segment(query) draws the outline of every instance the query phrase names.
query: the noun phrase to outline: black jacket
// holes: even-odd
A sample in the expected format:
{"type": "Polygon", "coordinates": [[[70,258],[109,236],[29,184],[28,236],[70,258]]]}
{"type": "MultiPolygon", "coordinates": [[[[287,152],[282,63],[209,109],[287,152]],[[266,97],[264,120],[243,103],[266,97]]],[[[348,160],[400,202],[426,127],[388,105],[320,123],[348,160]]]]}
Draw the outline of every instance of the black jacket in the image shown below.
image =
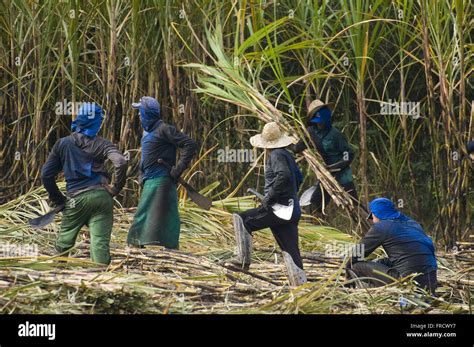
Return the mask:
{"type": "Polygon", "coordinates": [[[74,133],[69,136],[62,138],[56,142],[47,160],[42,169],[41,177],[43,184],[49,195],[51,201],[57,204],[63,204],[65,201],[65,197],[59,190],[55,180],[57,175],[64,170],[67,191],[70,196],[74,196],[83,191],[98,188],[105,184],[110,184],[110,176],[105,169],[104,163],[108,158],[112,163],[114,167],[115,180],[113,188],[114,194],[118,194],[123,187],[126,181],[127,161],[123,155],[114,144],[107,140],[98,136],[91,138],[81,133],[74,133]]]}
{"type": "MultiPolygon", "coordinates": [[[[382,246],[386,252],[393,267],[400,275],[405,276],[412,273],[428,273],[437,269],[437,265],[434,246],[432,241],[425,233],[419,223],[402,214],[398,219],[384,220],[374,224],[364,237],[359,244],[364,245],[364,257],[370,255],[377,247],[382,246]]],[[[352,262],[356,262],[360,259],[353,257],[352,262]]]]}
{"type": "Polygon", "coordinates": [[[276,149],[270,150],[265,166],[265,182],[264,193],[266,198],[271,202],[277,202],[287,204],[289,199],[294,199],[295,203],[298,203],[297,193],[302,182],[302,175],[293,157],[290,152],[283,148],[278,148],[276,149]]]}
{"type": "Polygon", "coordinates": [[[141,141],[142,149],[141,164],[140,166],[142,173],[143,180],[169,175],[169,171],[166,167],[158,163],[158,159],[162,159],[170,165],[175,166],[178,174],[180,174],[187,168],[197,151],[197,146],[196,142],[185,134],[179,131],[173,126],[167,124],[160,120],[152,131],[145,133],[141,141]],[[176,154],[178,147],[180,150],[180,160],[176,165],[176,154]]]}

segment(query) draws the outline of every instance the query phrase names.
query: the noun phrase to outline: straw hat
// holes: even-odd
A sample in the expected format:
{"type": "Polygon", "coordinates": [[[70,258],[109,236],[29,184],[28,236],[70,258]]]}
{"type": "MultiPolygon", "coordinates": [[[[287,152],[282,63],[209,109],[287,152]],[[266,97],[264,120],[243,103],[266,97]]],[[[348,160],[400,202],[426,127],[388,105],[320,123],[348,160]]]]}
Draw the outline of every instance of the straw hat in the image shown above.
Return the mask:
{"type": "Polygon", "coordinates": [[[295,142],[294,138],[291,137],[281,131],[277,123],[271,122],[265,125],[262,131],[262,133],[251,137],[250,142],[252,146],[262,148],[278,148],[285,147],[295,142]]]}
{"type": "Polygon", "coordinates": [[[317,99],[313,101],[309,104],[307,115],[310,117],[317,111],[323,107],[328,106],[329,108],[330,104],[331,103],[323,103],[321,100],[317,99]]]}

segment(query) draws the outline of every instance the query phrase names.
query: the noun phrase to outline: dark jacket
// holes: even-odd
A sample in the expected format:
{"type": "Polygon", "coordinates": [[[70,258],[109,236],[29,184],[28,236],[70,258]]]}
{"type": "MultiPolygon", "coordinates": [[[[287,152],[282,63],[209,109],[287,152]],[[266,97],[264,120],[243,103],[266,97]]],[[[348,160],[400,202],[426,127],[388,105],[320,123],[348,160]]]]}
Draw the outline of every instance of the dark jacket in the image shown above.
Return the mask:
{"type": "Polygon", "coordinates": [[[176,166],[176,170],[180,174],[187,168],[197,151],[197,146],[196,142],[183,133],[179,131],[173,126],[166,124],[160,119],[150,132],[146,132],[141,141],[142,151],[140,168],[142,173],[143,180],[169,175],[169,171],[165,166],[158,163],[158,159],[162,159],[172,166],[176,166]],[[181,149],[179,162],[176,165],[176,153],[177,148],[181,149]]]}
{"type": "MultiPolygon", "coordinates": [[[[320,129],[315,126],[309,126],[307,130],[310,136],[310,140],[316,148],[322,157],[326,165],[333,165],[332,168],[339,168],[340,170],[333,173],[334,176],[339,183],[346,184],[353,181],[350,165],[354,157],[354,152],[344,136],[340,131],[333,127],[326,129],[320,129]],[[345,158],[345,153],[348,156],[345,158]]],[[[305,141],[301,140],[292,148],[295,153],[299,153],[307,148],[305,141]]]]}
{"type": "MultiPolygon", "coordinates": [[[[420,224],[408,217],[402,214],[399,218],[382,220],[377,223],[375,223],[360,242],[364,247],[364,255],[365,257],[372,253],[377,247],[382,246],[386,252],[391,263],[401,276],[405,276],[412,273],[428,273],[437,269],[436,259],[434,246],[432,241],[424,232],[420,224]]],[[[357,261],[354,257],[353,262],[357,261]]]]}
{"type": "Polygon", "coordinates": [[[91,138],[84,134],[75,132],[69,136],[60,139],[55,143],[47,160],[42,169],[41,178],[44,186],[53,202],[57,204],[61,204],[65,202],[65,196],[59,191],[55,179],[58,174],[63,170],[66,181],[66,187],[68,195],[74,196],[86,190],[100,188],[105,184],[110,184],[110,176],[105,169],[104,163],[106,159],[110,159],[114,167],[115,180],[113,188],[114,194],[118,194],[123,187],[126,181],[127,161],[123,155],[114,144],[107,140],[98,136],[91,138]]]}
{"type": "Polygon", "coordinates": [[[285,204],[288,204],[288,199],[293,199],[296,205],[298,201],[297,193],[302,182],[302,175],[293,157],[290,152],[283,148],[278,148],[270,151],[268,158],[265,164],[265,182],[264,193],[270,202],[277,202],[285,204]]]}

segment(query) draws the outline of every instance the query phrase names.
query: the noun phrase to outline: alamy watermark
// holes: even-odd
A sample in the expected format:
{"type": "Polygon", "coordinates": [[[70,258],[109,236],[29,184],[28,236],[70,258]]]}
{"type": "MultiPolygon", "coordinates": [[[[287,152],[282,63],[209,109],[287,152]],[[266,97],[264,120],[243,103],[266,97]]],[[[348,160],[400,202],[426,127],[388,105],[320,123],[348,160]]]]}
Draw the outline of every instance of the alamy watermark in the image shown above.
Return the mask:
{"type": "Polygon", "coordinates": [[[338,243],[334,240],[333,242],[325,245],[325,257],[330,258],[337,258],[354,257],[360,260],[364,259],[365,244],[345,243],[338,243]]]}
{"type": "Polygon", "coordinates": [[[256,161],[256,155],[254,150],[250,149],[238,149],[230,148],[227,146],[223,149],[219,149],[217,152],[217,161],[220,163],[250,163],[256,161]]]}
{"type": "Polygon", "coordinates": [[[95,104],[90,102],[75,102],[69,101],[66,99],[64,99],[55,103],[55,111],[56,115],[77,115],[81,107],[83,107],[83,111],[87,113],[89,119],[95,119],[95,104]]]}
{"type": "Polygon", "coordinates": [[[39,323],[31,323],[27,320],[26,322],[18,325],[18,337],[46,337],[49,341],[55,340],[56,334],[56,325],[53,323],[37,324],[39,323]]]}
{"type": "Polygon", "coordinates": [[[35,244],[15,244],[6,242],[8,243],[0,243],[0,257],[10,258],[11,257],[30,257],[37,258],[38,254],[39,254],[38,250],[38,246],[35,244]]]}
{"type": "Polygon", "coordinates": [[[381,108],[380,113],[383,115],[402,115],[411,116],[415,119],[420,118],[420,102],[400,102],[390,99],[389,98],[388,102],[381,102],[380,105],[381,108]]]}

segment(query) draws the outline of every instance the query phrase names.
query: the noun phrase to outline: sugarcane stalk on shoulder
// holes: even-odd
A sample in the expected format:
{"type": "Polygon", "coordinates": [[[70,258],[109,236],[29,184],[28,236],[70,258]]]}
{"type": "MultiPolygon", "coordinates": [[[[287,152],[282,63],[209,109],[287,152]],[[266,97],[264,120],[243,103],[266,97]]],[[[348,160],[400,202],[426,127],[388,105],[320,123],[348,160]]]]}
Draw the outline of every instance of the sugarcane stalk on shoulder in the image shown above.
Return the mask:
{"type": "Polygon", "coordinates": [[[66,252],[73,247],[79,232],[84,225],[88,225],[91,236],[91,259],[96,262],[106,264],[110,262],[109,243],[113,220],[113,203],[112,196],[119,194],[126,181],[127,161],[117,147],[107,140],[97,135],[103,121],[102,110],[99,106],[93,103],[85,103],[80,108],[76,119],[71,126],[72,134],[57,141],[43,167],[41,176],[43,184],[55,209],[43,216],[29,223],[38,227],[42,227],[52,221],[56,212],[63,211],[62,221],[58,238],[56,242],[56,250],[60,253],[66,252]],[[66,181],[67,198],[60,191],[55,181],[57,176],[63,170],[66,181]],[[110,186],[110,178],[105,169],[104,162],[108,159],[113,163],[115,176],[114,185],[110,186]]]}
{"type": "MultiPolygon", "coordinates": [[[[349,193],[354,203],[358,204],[358,199],[356,189],[352,177],[352,173],[350,165],[354,157],[354,152],[346,140],[343,134],[332,126],[331,121],[331,110],[328,104],[316,99],[309,106],[308,111],[307,130],[310,137],[310,141],[315,147],[323,159],[326,168],[343,188],[343,189],[349,193]]],[[[303,193],[300,199],[301,206],[313,205],[316,212],[322,212],[323,208],[331,199],[331,195],[321,188],[319,181],[303,193]]],[[[292,148],[295,153],[300,153],[306,149],[305,141],[301,140],[292,148]]]]}
{"type": "MultiPolygon", "coordinates": [[[[196,142],[183,133],[179,131],[173,126],[165,123],[161,118],[160,105],[158,101],[151,97],[142,97],[140,102],[132,104],[132,107],[139,110],[141,124],[144,130],[141,142],[141,154],[140,169],[143,182],[143,188],[138,207],[128,234],[127,241],[128,245],[141,247],[145,245],[161,245],[171,249],[179,249],[180,223],[176,185],[184,171],[189,165],[197,150],[196,142]],[[176,156],[178,148],[180,152],[180,160],[176,163],[176,156]]],[[[194,199],[198,196],[193,194],[194,199]]]]}
{"type": "Polygon", "coordinates": [[[261,229],[270,228],[283,253],[283,258],[287,271],[287,276],[291,286],[298,286],[306,282],[306,276],[304,271],[298,243],[298,223],[301,213],[297,198],[297,192],[302,180],[302,175],[292,155],[286,148],[292,143],[293,139],[282,132],[277,124],[273,122],[265,125],[262,133],[251,138],[250,141],[253,146],[266,149],[269,153],[265,166],[265,183],[264,196],[251,189],[261,199],[262,206],[239,213],[235,213],[233,217],[236,242],[236,257],[228,260],[233,264],[247,270],[251,263],[252,241],[252,233],[261,229]],[[289,212],[289,219],[285,212],[289,212]]]}

